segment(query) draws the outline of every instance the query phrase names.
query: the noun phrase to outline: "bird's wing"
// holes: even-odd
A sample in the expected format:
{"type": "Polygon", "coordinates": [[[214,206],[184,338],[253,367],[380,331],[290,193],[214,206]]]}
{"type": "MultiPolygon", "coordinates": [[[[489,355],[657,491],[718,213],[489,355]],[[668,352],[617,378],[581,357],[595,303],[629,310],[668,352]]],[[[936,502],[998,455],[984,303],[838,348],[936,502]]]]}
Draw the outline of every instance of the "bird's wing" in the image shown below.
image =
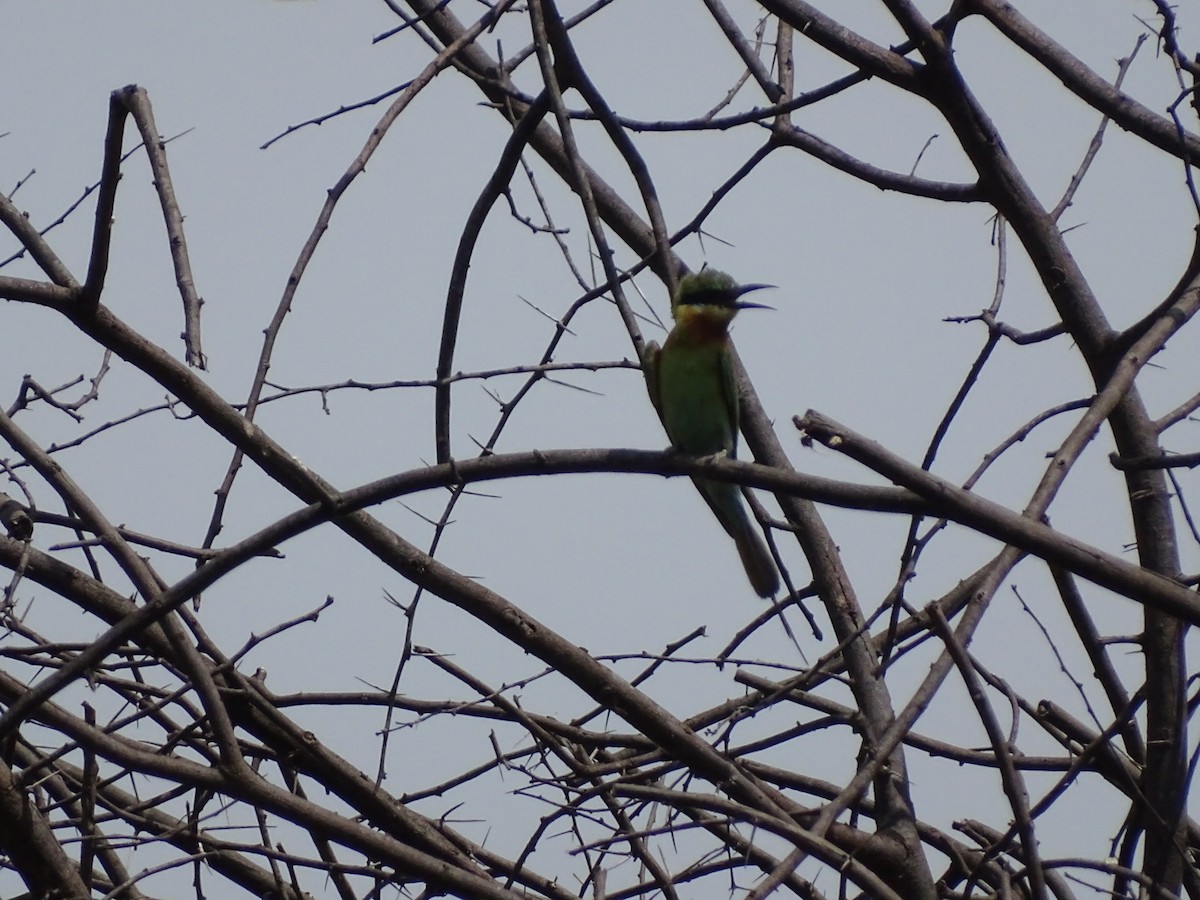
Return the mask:
{"type": "Polygon", "coordinates": [[[652,341],[644,346],[642,358],[642,367],[650,399],[661,419],[663,414],[659,386],[659,361],[661,350],[657,342],[652,341]]]}
{"type": "Polygon", "coordinates": [[[723,405],[728,416],[731,437],[728,454],[730,458],[736,458],[737,447],[739,435],[739,408],[737,382],[732,360],[732,354],[728,349],[720,355],[720,372],[721,394],[723,405]]]}

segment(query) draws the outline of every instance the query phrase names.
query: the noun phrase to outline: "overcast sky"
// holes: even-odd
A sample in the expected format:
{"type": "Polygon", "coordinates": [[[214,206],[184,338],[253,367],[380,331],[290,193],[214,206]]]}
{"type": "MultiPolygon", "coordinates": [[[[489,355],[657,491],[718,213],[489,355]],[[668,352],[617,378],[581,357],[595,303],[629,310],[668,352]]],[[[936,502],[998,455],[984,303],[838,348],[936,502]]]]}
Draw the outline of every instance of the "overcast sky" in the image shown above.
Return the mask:
{"type": "MultiPolygon", "coordinates": [[[[389,100],[304,128],[261,150],[287,128],[388,91],[420,72],[431,53],[410,33],[372,43],[397,23],[383,2],[227,0],[208,3],[8,3],[0,12],[7,47],[0,57],[0,184],[41,228],[58,218],[99,175],[110,91],[133,82],[147,89],[167,148],[203,309],[208,382],[232,403],[244,401],[267,325],[328,191],[350,164],[389,100]]],[[[875,484],[877,477],[823,449],[803,449],[789,420],[815,407],[916,462],[985,337],[981,326],[946,324],[991,302],[997,268],[990,209],[889,195],[785,149],[763,166],[678,250],[693,268],[707,262],[745,281],[771,282],[773,312],[746,313],[734,329],[739,352],[798,469],[875,484]]],[[[652,651],[704,625],[695,655],[713,654],[759,609],[730,543],[685,479],[581,476],[493,484],[460,505],[438,555],[595,654],[652,651]]],[[[465,216],[492,169],[509,131],[468,80],[447,71],[406,111],[337,209],[281,334],[269,378],[285,387],[433,377],[450,266],[465,216]]],[[[251,654],[243,668],[265,667],[277,693],[389,685],[406,621],[383,594],[408,602],[412,590],[328,528],[286,545],[287,560],[254,562],[205,596],[200,618],[224,647],[335,597],[319,625],[295,630],[251,654]]],[[[1190,253],[1196,216],[1179,167],[1113,127],[1064,224],[1083,270],[1118,328],[1137,318],[1173,285],[1190,253]]],[[[584,62],[618,114],[651,120],[691,118],[716,105],[739,71],[699,2],[660,0],[653,4],[618,3],[576,33],[584,62]]],[[[63,464],[115,521],[194,545],[202,539],[230,451],[196,426],[159,411],[60,456],[63,464]]],[[[534,363],[554,334],[554,321],[581,295],[552,240],[515,223],[502,203],[492,212],[471,271],[455,369],[470,371],[534,363]]],[[[257,421],[308,466],[343,489],[433,460],[432,391],[412,388],[373,392],[309,394],[264,406],[257,421]]],[[[957,58],[1046,206],[1058,201],[1092,137],[1098,117],[1004,46],[982,23],[968,22],[957,39],[957,58]]],[[[501,452],[568,447],[665,447],[666,441],[635,370],[607,369],[541,385],[519,408],[497,446],[501,452]]],[[[961,482],[993,447],[1043,408],[1093,392],[1086,371],[1063,337],[1033,348],[1002,347],[948,438],[936,471],[961,482]]],[[[893,90],[872,84],[796,115],[797,124],[885,169],[950,181],[969,180],[969,169],[943,124],[893,90]]],[[[181,358],[179,306],[161,220],[143,156],[124,163],[105,304],[181,358]]],[[[689,220],[766,136],[753,125],[717,138],[638,134],[673,230],[689,220]]],[[[0,305],[0,402],[8,406],[26,372],[48,387],[97,372],[101,356],[45,310],[0,305]]],[[[1132,47],[1150,3],[1045,0],[1018,5],[1109,79],[1132,47]]],[[[1050,511],[1054,525],[1115,552],[1131,540],[1128,516],[1113,516],[1123,487],[1105,461],[1110,442],[1102,435],[1050,511]]],[[[465,615],[431,599],[423,604],[415,638],[497,684],[536,673],[539,664],[495,640],[465,615]]],[[[865,608],[872,611],[893,584],[908,521],[832,511],[828,518],[865,608]]],[[[1033,698],[1062,691],[1063,675],[1009,592],[974,648],[1033,698]],[[1029,656],[1017,672],[998,664],[1019,640],[1029,656]]],[[[159,387],[117,363],[82,426],[44,407],[19,418],[44,445],[164,400],[159,387]]],[[[983,494],[1021,508],[1072,419],[1041,428],[978,486],[983,494]]],[[[454,454],[470,458],[495,427],[499,410],[522,379],[463,382],[454,392],[454,454]]],[[[598,302],[574,320],[556,361],[618,361],[634,354],[611,305],[598,302]]],[[[232,543],[296,507],[298,501],[248,468],[240,477],[220,544],[232,543]]],[[[908,592],[915,606],[934,598],[998,549],[991,541],[951,533],[908,592]]],[[[1184,336],[1141,381],[1157,416],[1195,391],[1197,340],[1184,336]]],[[[684,715],[738,690],[729,671],[689,668],[663,674],[651,691],[684,715]]],[[[1012,239],[1003,318],[1026,330],[1053,324],[1053,310],[1012,239]]],[[[424,547],[446,497],[434,492],[374,511],[406,538],[424,547]]],[[[533,164],[577,264],[596,275],[578,208],[541,164],[533,164]]],[[[1174,98],[1173,75],[1148,42],[1133,65],[1126,88],[1156,110],[1174,98]]],[[[53,246],[82,280],[91,233],[91,201],[49,234],[53,246]]],[[[372,772],[381,717],[353,717],[338,748],[372,772]]],[[[596,128],[581,128],[589,158],[631,200],[632,182],[596,128]]],[[[1015,582],[1050,624],[1061,616],[1041,565],[1025,564],[1015,582]]],[[[797,88],[816,87],[846,68],[798,40],[797,88]]],[[[425,761],[420,785],[491,754],[466,740],[425,761]]],[[[97,627],[45,602],[30,613],[48,632],[93,637],[97,627]]],[[[885,44],[901,36],[878,20],[880,4],[843,4],[849,22],[885,44]]],[[[1111,632],[1138,631],[1135,605],[1093,590],[1111,632]]],[[[801,663],[776,629],[747,647],[747,655],[801,663]]],[[[579,696],[561,686],[531,686],[529,696],[569,717],[579,696]]],[[[483,46],[512,55],[528,41],[516,16],[483,46]]],[[[636,282],[659,319],[669,316],[663,285],[646,275],[636,282]]],[[[937,708],[921,726],[971,743],[937,708]]],[[[445,690],[433,674],[413,670],[408,692],[445,690]]],[[[809,580],[800,552],[780,541],[797,585],[809,580]]],[[[831,649],[794,619],[810,661],[831,649]]],[[[524,215],[539,214],[521,174],[514,195],[524,215]]],[[[925,673],[921,662],[897,671],[897,694],[925,673]]],[[[168,578],[186,574],[188,562],[162,563],[168,578]]],[[[397,764],[389,788],[402,793],[405,774],[397,764]]],[[[397,738],[400,755],[426,732],[397,738]]],[[[21,261],[0,271],[34,277],[21,261]]],[[[1184,570],[1200,568],[1193,543],[1184,570]]],[[[481,8],[458,0],[464,18],[481,8]]],[[[664,335],[647,317],[646,337],[664,335]]]]}

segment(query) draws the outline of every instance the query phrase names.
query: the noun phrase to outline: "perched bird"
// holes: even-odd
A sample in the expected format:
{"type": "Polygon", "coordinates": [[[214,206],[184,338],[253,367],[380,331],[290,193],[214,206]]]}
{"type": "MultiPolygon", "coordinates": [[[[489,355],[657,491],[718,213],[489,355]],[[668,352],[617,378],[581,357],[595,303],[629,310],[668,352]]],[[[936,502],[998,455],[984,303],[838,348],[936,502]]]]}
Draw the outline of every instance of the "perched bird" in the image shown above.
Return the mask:
{"type": "MultiPolygon", "coordinates": [[[[671,305],[675,324],[661,349],[651,344],[645,358],[650,393],[672,445],[681,452],[700,456],[723,453],[736,458],[739,423],[738,399],[728,327],[740,309],[769,307],[739,299],[746,293],[771,285],[753,284],[739,285],[724,272],[706,268],[682,277],[671,305]]],[[[779,590],[778,570],[762,537],[743,504],[738,484],[693,477],[695,485],[735,543],[751,585],[760,597],[769,598],[779,590]]]]}

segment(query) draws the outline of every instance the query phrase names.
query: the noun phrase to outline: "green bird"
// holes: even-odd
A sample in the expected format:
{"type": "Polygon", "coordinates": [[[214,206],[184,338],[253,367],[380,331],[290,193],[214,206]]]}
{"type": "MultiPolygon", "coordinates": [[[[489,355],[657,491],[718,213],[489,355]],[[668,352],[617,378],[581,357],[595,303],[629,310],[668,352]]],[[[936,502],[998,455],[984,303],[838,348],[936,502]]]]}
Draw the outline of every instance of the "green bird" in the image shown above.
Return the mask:
{"type": "MultiPolygon", "coordinates": [[[[746,293],[772,285],[755,284],[739,285],[724,272],[706,268],[682,277],[671,305],[675,324],[661,348],[651,343],[646,352],[647,381],[652,399],[674,448],[684,453],[700,456],[723,453],[735,459],[739,429],[738,399],[728,327],[741,308],[771,308],[739,299],[746,293]]],[[[779,590],[779,574],[768,548],[742,502],[741,489],[735,483],[693,478],[694,484],[734,542],[750,582],[758,596],[768,599],[779,590]]]]}

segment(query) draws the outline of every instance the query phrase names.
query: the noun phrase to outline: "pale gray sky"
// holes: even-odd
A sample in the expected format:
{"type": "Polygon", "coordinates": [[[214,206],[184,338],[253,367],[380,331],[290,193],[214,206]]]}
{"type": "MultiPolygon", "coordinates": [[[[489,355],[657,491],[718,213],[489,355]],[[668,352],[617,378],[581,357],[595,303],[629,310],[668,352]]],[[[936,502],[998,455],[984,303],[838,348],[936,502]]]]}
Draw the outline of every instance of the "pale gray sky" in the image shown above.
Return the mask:
{"type": "MultiPolygon", "coordinates": [[[[40,227],[52,221],[98,177],[110,90],[134,82],[148,90],[167,149],[203,307],[209,383],[233,403],[244,400],[266,326],[328,190],[350,163],[388,101],[258,147],[290,126],[386,91],[420,72],[430,51],[409,33],[371,44],[397,22],[383,3],[226,1],[199,5],[157,2],[6,4],[0,11],[7,46],[0,58],[0,184],[40,227]]],[[[705,226],[711,238],[682,245],[684,259],[780,287],[763,299],[778,308],[738,319],[736,343],[795,466],[804,471],[874,483],[874,475],[824,449],[801,448],[790,417],[814,407],[916,461],[984,339],[982,326],[943,323],[989,304],[996,275],[989,207],[949,206],[882,192],[783,149],[722,204],[705,226]]],[[[634,476],[578,476],[491,484],[458,508],[438,557],[488,585],[594,654],[654,651],[703,624],[708,631],[695,654],[714,653],[758,610],[731,546],[687,481],[634,476]]],[[[492,169],[508,130],[465,78],[447,71],[406,111],[342,202],[303,282],[275,353],[270,379],[285,386],[433,377],[448,275],[464,217],[492,169]]],[[[205,595],[202,623],[231,652],[251,634],[336,598],[321,620],[256,649],[243,668],[265,667],[277,693],[389,685],[405,623],[382,593],[408,601],[412,590],[328,527],[284,546],[287,559],[256,561],[205,595]]],[[[1190,253],[1196,216],[1178,165],[1113,127],[1064,224],[1081,265],[1117,327],[1136,319],[1170,288],[1190,253]]],[[[739,72],[700,3],[665,0],[615,6],[575,35],[585,64],[619,114],[646,119],[694,117],[718,102],[739,72]]],[[[159,412],[61,455],[61,462],[116,522],[193,544],[201,540],[230,451],[199,428],[159,412]]],[[[580,295],[551,240],[514,223],[501,203],[488,220],[470,276],[456,368],[466,371],[533,363],[552,336],[556,317],[580,295]]],[[[257,421],[317,473],[343,489],[433,460],[431,390],[330,393],[328,416],[314,394],[264,406],[257,421]]],[[[957,37],[958,59],[1046,206],[1058,201],[1099,121],[974,20],[957,37]]],[[[1062,337],[1037,348],[1002,346],[946,443],[936,471],[960,482],[992,447],[1044,407],[1092,393],[1084,368],[1062,337]]],[[[561,377],[589,394],[545,383],[519,407],[498,449],[666,446],[637,372],[607,370],[561,377]]],[[[917,172],[930,179],[965,180],[970,173],[945,126],[895,91],[870,84],[793,117],[803,127],[880,167],[907,173],[930,138],[917,172]]],[[[179,302],[146,162],[137,154],[123,166],[106,305],[181,357],[179,302]]],[[[673,230],[688,221],[767,134],[750,125],[720,138],[638,134],[673,230]]],[[[101,357],[49,313],[6,302],[0,309],[0,402],[8,406],[25,372],[49,387],[96,371],[101,357]]],[[[1108,78],[1131,48],[1150,3],[1043,0],[1018,5],[1108,78]]],[[[1063,692],[1063,675],[1011,594],[1004,594],[972,649],[1030,697],[1063,692]],[[1021,666],[1003,662],[1020,644],[1021,666]]],[[[415,638],[497,684],[532,675],[540,666],[433,597],[422,603],[415,638]]],[[[1130,540],[1129,519],[1108,515],[1121,482],[1107,465],[1102,436],[1050,512],[1055,526],[1115,552],[1130,540]]],[[[866,610],[873,610],[892,585],[908,521],[832,511],[828,517],[866,610]]],[[[399,733],[388,787],[398,793],[491,756],[477,731],[447,732],[435,755],[423,753],[430,727],[399,733]]],[[[1071,420],[1043,426],[978,486],[985,495],[1021,508],[1071,420]]],[[[469,458],[494,427],[499,410],[487,389],[507,400],[523,381],[500,379],[455,388],[454,452],[469,458]]],[[[599,302],[575,320],[557,361],[619,360],[633,355],[613,308],[599,302]]],[[[927,602],[995,552],[994,543],[958,533],[932,551],[908,598],[927,602]]],[[[220,543],[231,543],[298,505],[250,467],[241,474],[220,543]]],[[[684,715],[739,690],[730,672],[687,666],[656,678],[651,693],[684,715]]],[[[1159,415],[1195,391],[1197,338],[1183,334],[1140,383],[1159,415]]],[[[1027,330],[1053,324],[1053,311],[1012,239],[1003,318],[1027,330]]],[[[117,363],[83,429],[163,401],[162,389],[117,363]]],[[[382,716],[340,716],[306,724],[372,773],[382,716]]],[[[1174,97],[1173,73],[1148,42],[1133,66],[1126,88],[1157,110],[1174,97]]],[[[534,165],[578,265],[590,267],[586,229],[574,203],[538,162],[534,165]]],[[[92,210],[86,203],[50,239],[80,279],[86,268],[92,210]]],[[[99,628],[30,589],[31,622],[88,640],[99,628]]],[[[1062,617],[1041,564],[1025,564],[1015,576],[1024,596],[1050,624],[1062,617]]],[[[595,126],[582,127],[585,155],[630,198],[633,184],[595,126]]],[[[846,70],[810,44],[797,41],[796,85],[811,88],[846,70]]],[[[81,427],[44,407],[20,417],[42,443],[73,439],[81,427]]],[[[566,719],[585,705],[559,682],[528,687],[528,702],[566,719]]],[[[1135,605],[1090,588],[1106,628],[1131,634],[1141,626],[1135,605]]],[[[408,540],[425,546],[430,526],[395,501],[374,511],[408,540]]],[[[879,24],[880,4],[843,4],[849,23],[885,43],[901,37],[879,24]]],[[[774,628],[746,647],[747,655],[797,663],[795,652],[774,628]]],[[[1064,840],[1057,852],[1092,852],[1114,825],[1105,821],[1064,840]]],[[[443,677],[414,665],[401,690],[438,697],[443,677]]],[[[921,728],[968,742],[950,709],[933,708],[921,728]]],[[[510,18],[483,46],[513,54],[528,40],[510,18]]],[[[663,286],[645,275],[637,283],[660,318],[668,316],[663,286]]],[[[898,668],[896,694],[924,675],[924,656],[898,668]]],[[[944,782],[912,754],[918,792],[944,782]]],[[[443,494],[408,498],[421,515],[439,516],[443,494]]],[[[781,541],[797,585],[808,582],[801,555],[781,541]]],[[[533,197],[518,173],[517,203],[536,218],[533,197]]],[[[810,661],[833,646],[817,644],[795,621],[810,661]]],[[[511,801],[511,815],[532,822],[543,810],[511,801]]],[[[839,775],[851,757],[813,760],[839,775]]],[[[489,841],[507,854],[520,850],[494,831],[489,841]]],[[[179,562],[163,565],[170,578],[189,570],[179,562]]],[[[0,272],[33,276],[22,262],[0,272]]],[[[1200,568],[1193,543],[1184,570],[1200,568]]]]}

